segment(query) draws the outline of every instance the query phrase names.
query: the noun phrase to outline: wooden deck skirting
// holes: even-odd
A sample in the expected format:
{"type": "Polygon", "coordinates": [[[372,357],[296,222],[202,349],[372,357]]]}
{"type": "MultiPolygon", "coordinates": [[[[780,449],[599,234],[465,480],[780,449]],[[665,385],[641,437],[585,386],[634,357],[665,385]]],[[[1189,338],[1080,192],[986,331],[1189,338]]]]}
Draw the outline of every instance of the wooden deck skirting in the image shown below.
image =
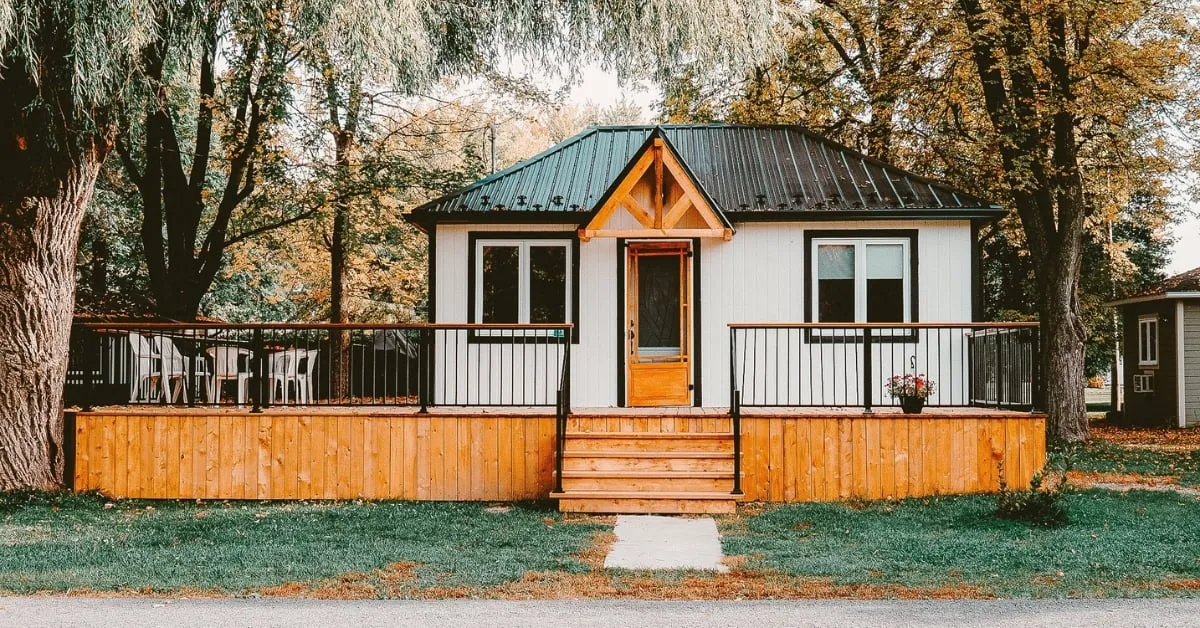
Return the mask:
{"type": "MultiPolygon", "coordinates": [[[[428,414],[361,408],[274,408],[260,415],[241,409],[119,408],[72,414],[73,438],[69,481],[75,491],[99,491],[117,498],[184,499],[349,499],[511,501],[547,498],[554,485],[554,418],[552,412],[497,409],[428,414]]],[[[785,409],[742,416],[744,500],[777,502],[896,498],[998,490],[1001,468],[1008,486],[1024,486],[1045,461],[1045,417],[1039,414],[940,408],[920,416],[881,412],[871,416],[840,409],[785,409]]],[[[594,408],[577,412],[569,421],[568,432],[699,432],[732,434],[729,414],[701,409],[659,409],[652,415],[594,408]]]]}

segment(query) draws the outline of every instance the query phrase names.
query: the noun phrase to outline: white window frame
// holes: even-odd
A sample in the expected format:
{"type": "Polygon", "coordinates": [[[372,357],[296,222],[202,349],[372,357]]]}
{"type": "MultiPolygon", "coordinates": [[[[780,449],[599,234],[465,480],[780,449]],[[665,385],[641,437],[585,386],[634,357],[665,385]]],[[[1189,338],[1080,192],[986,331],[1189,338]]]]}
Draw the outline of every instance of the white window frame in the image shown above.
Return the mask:
{"type": "MultiPolygon", "coordinates": [[[[483,323],[483,309],[484,281],[483,268],[485,247],[511,247],[518,248],[518,317],[517,324],[529,324],[530,312],[530,249],[540,247],[552,248],[559,247],[565,250],[565,324],[574,320],[573,303],[573,285],[574,273],[573,242],[568,239],[549,239],[545,238],[529,239],[480,239],[475,240],[474,297],[474,320],[479,323],[483,323]]],[[[532,335],[555,335],[558,330],[525,330],[521,332],[506,330],[477,330],[477,334],[483,336],[532,335]]]]}
{"type": "Polygon", "coordinates": [[[903,252],[902,264],[904,301],[903,306],[903,323],[911,323],[912,309],[912,287],[911,239],[906,237],[901,238],[889,237],[864,237],[860,238],[812,238],[810,268],[811,286],[810,302],[811,320],[821,323],[819,308],[819,295],[820,285],[818,261],[820,246],[830,245],[855,246],[855,264],[854,277],[855,285],[855,323],[866,323],[867,313],[866,249],[868,245],[901,245],[903,252]]]}
{"type": "Polygon", "coordinates": [[[1137,328],[1138,334],[1138,366],[1155,367],[1159,366],[1160,336],[1161,328],[1159,324],[1159,318],[1157,314],[1139,315],[1137,328]],[[1154,335],[1154,343],[1152,347],[1147,345],[1148,329],[1153,325],[1154,335]],[[1147,349],[1153,349],[1152,357],[1147,349]]]}
{"type": "Polygon", "coordinates": [[[1134,392],[1139,393],[1154,393],[1154,381],[1155,375],[1151,373],[1146,374],[1133,374],[1133,384],[1134,392]]]}

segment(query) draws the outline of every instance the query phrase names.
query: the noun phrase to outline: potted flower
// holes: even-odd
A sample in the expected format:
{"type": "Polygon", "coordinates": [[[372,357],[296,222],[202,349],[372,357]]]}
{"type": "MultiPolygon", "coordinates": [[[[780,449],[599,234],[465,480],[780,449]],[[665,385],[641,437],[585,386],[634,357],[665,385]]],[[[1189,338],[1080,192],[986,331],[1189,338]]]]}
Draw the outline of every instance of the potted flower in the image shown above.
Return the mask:
{"type": "Polygon", "coordinates": [[[885,388],[892,398],[900,400],[903,411],[907,414],[919,414],[928,398],[933,394],[935,387],[934,382],[926,378],[925,374],[906,374],[890,376],[885,382],[885,388]]]}

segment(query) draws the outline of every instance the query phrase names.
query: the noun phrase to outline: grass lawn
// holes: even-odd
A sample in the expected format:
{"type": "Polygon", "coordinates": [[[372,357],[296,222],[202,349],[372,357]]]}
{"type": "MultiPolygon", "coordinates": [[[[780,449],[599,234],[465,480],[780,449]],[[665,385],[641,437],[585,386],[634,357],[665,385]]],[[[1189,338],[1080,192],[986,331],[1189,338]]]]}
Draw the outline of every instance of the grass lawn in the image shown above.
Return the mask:
{"type": "Polygon", "coordinates": [[[1072,470],[1082,472],[1128,474],[1158,477],[1177,477],[1179,484],[1186,486],[1200,486],[1200,450],[1166,450],[1129,447],[1099,439],[1093,439],[1072,456],[1072,470]]]}
{"type": "Polygon", "coordinates": [[[93,591],[195,589],[237,593],[257,588],[341,578],[341,584],[363,587],[404,580],[407,587],[486,587],[517,579],[532,570],[579,572],[587,567],[572,556],[590,544],[593,534],[608,527],[590,522],[565,522],[558,512],[515,506],[502,512],[487,511],[485,505],[468,503],[288,504],[111,501],[92,495],[0,494],[0,590],[14,592],[89,590],[93,591]]]}
{"type": "Polygon", "coordinates": [[[791,505],[767,510],[761,514],[723,521],[725,554],[747,556],[746,569],[771,570],[788,576],[830,579],[835,585],[890,585],[928,589],[960,588],[980,595],[1013,596],[1200,595],[1200,499],[1174,493],[1085,491],[1069,496],[1071,523],[1057,529],[1042,529],[993,517],[994,496],[963,496],[887,503],[791,505]]]}

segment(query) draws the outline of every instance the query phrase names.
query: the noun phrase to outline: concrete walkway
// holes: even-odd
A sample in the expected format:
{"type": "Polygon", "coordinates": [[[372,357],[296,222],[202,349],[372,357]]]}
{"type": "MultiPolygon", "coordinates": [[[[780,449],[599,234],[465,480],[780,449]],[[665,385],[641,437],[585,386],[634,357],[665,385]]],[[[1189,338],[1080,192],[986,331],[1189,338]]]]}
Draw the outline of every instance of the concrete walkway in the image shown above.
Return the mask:
{"type": "Polygon", "coordinates": [[[726,572],[729,568],[720,562],[723,556],[720,538],[715,521],[711,518],[684,518],[660,516],[629,516],[618,516],[614,532],[617,539],[603,563],[606,568],[664,570],[680,570],[687,569],[726,572]]]}
{"type": "Polygon", "coordinates": [[[527,626],[537,628],[636,626],[683,628],[693,626],[753,626],[757,628],[792,626],[923,626],[1053,628],[1080,626],[1200,626],[1200,599],[929,601],[862,601],[838,600],[737,602],[677,602],[576,600],[534,601],[443,600],[439,601],[346,601],[242,599],[192,600],[109,598],[14,597],[0,599],[0,626],[25,628],[98,626],[195,628],[285,627],[289,628],[403,626],[462,628],[466,626],[527,626]]]}

